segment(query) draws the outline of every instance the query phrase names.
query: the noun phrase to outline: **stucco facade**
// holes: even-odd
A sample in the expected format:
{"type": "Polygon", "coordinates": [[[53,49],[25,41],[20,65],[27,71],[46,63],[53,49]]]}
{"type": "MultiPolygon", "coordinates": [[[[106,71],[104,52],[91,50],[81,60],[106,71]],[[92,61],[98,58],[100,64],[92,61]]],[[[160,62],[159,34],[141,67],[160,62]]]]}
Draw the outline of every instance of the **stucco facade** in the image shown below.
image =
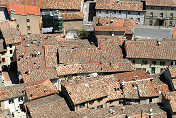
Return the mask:
{"type": "Polygon", "coordinates": [[[145,20],[145,11],[126,11],[112,10],[96,10],[96,17],[112,18],[129,19],[134,19],[136,20],[136,24],[144,24],[145,20]]]}
{"type": "Polygon", "coordinates": [[[6,67],[10,66],[11,62],[17,61],[16,60],[15,45],[16,44],[11,44],[7,45],[7,51],[1,54],[0,53],[1,61],[0,66],[1,64],[0,68],[0,70],[1,72],[6,65],[6,67]]]}
{"type": "Polygon", "coordinates": [[[22,35],[31,34],[40,34],[40,28],[41,20],[41,16],[35,15],[24,15],[10,14],[11,21],[12,20],[16,20],[16,22],[18,25],[18,27],[22,35]]]}
{"type": "Polygon", "coordinates": [[[174,26],[174,25],[176,21],[176,8],[174,7],[168,7],[160,6],[162,7],[154,6],[146,6],[146,12],[145,21],[145,25],[156,26],[163,26],[170,27],[174,26]]]}
{"type": "Polygon", "coordinates": [[[162,72],[164,68],[165,68],[173,64],[174,64],[175,60],[163,60],[147,59],[129,59],[132,63],[134,68],[137,70],[142,70],[142,69],[146,71],[147,73],[148,71],[151,75],[155,74],[158,74],[162,72]]]}
{"type": "Polygon", "coordinates": [[[0,102],[1,104],[1,109],[8,109],[11,111],[9,112],[21,111],[21,110],[23,106],[23,102],[24,104],[25,99],[22,95],[21,97],[13,98],[8,100],[2,101],[0,102]]]}

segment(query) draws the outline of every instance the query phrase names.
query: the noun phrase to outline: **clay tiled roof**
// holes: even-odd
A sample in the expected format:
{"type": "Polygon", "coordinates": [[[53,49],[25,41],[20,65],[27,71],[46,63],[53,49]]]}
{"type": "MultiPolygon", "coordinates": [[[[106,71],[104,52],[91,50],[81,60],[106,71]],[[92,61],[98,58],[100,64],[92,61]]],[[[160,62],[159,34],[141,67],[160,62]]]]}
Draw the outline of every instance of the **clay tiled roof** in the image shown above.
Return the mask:
{"type": "Polygon", "coordinates": [[[0,101],[8,100],[9,99],[18,97],[23,96],[24,96],[25,93],[24,89],[25,91],[24,86],[23,84],[18,84],[20,85],[14,85],[0,88],[0,101]]]}
{"type": "Polygon", "coordinates": [[[41,8],[42,9],[63,9],[76,10],[80,10],[81,8],[81,0],[1,0],[0,3],[0,5],[13,4],[21,4],[33,6],[37,6],[41,8]]]}
{"type": "Polygon", "coordinates": [[[175,89],[176,89],[176,79],[172,79],[172,82],[175,89]]]}
{"type": "Polygon", "coordinates": [[[82,103],[93,100],[100,98],[105,97],[108,95],[106,89],[106,85],[103,81],[95,80],[93,81],[88,81],[84,83],[85,82],[74,83],[76,82],[66,82],[62,84],[66,89],[70,97],[74,104],[74,105],[82,103]]]}
{"type": "Polygon", "coordinates": [[[42,97],[56,93],[57,93],[57,90],[54,85],[53,85],[49,79],[45,81],[37,81],[26,83],[25,82],[26,87],[25,87],[28,99],[34,99],[42,97]]]}
{"type": "Polygon", "coordinates": [[[138,88],[133,86],[137,84],[135,82],[131,82],[129,83],[125,83],[124,86],[124,91],[123,89],[124,93],[124,98],[129,99],[139,99],[138,90],[138,88]]]}
{"type": "Polygon", "coordinates": [[[13,14],[24,15],[29,15],[27,14],[34,15],[40,15],[40,8],[36,6],[23,5],[17,4],[8,4],[6,5],[7,7],[7,11],[8,9],[9,14],[13,14]],[[15,10],[15,12],[10,11],[12,10],[15,10]]]}
{"type": "Polygon", "coordinates": [[[175,40],[176,36],[176,23],[175,26],[173,34],[173,37],[175,40]]]}
{"type": "Polygon", "coordinates": [[[96,5],[96,9],[109,10],[121,10],[136,11],[142,11],[143,9],[143,3],[141,2],[125,1],[111,0],[112,1],[106,0],[97,0],[96,3],[97,1],[96,5]]]}
{"type": "Polygon", "coordinates": [[[176,92],[174,90],[173,92],[169,92],[166,94],[166,98],[170,101],[170,105],[173,112],[176,112],[176,92]]]}
{"type": "Polygon", "coordinates": [[[4,109],[6,110],[0,110],[0,116],[3,118],[11,118],[13,117],[9,114],[10,110],[8,109],[4,109]]]}
{"type": "Polygon", "coordinates": [[[169,66],[168,69],[170,73],[171,77],[171,78],[175,79],[176,77],[176,66],[169,66]]]}
{"type": "MultiPolygon", "coordinates": [[[[52,68],[43,68],[41,69],[37,69],[32,71],[24,82],[26,83],[30,82],[39,81],[45,80],[44,81],[49,79],[53,79],[57,78],[57,73],[56,69],[52,68]]],[[[27,75],[24,73],[23,73],[23,74],[27,75]]]]}
{"type": "Polygon", "coordinates": [[[175,0],[146,0],[146,6],[163,6],[176,7],[176,3],[175,0]]]}
{"type": "Polygon", "coordinates": [[[64,18],[62,19],[64,20],[83,20],[84,16],[83,17],[83,12],[75,12],[77,13],[73,12],[63,12],[59,13],[59,16],[64,18]]]}
{"type": "Polygon", "coordinates": [[[6,51],[6,49],[4,49],[4,44],[3,46],[4,40],[2,39],[0,39],[0,53],[6,51]]]}
{"type": "Polygon", "coordinates": [[[17,59],[18,71],[30,71],[37,69],[45,68],[47,64],[45,59],[44,46],[45,45],[53,45],[58,43],[56,36],[44,35],[40,35],[40,34],[38,35],[30,35],[24,36],[22,43],[22,45],[16,46],[17,52],[16,50],[17,55],[17,59]],[[32,42],[34,41],[35,43],[32,42]]]}
{"type": "Polygon", "coordinates": [[[126,44],[127,58],[137,58],[154,59],[161,59],[172,60],[176,60],[175,54],[176,50],[176,41],[161,41],[160,45],[159,46],[156,40],[145,40],[143,41],[127,41],[126,44]]]}
{"type": "Polygon", "coordinates": [[[61,117],[59,116],[70,111],[68,107],[66,102],[65,102],[64,98],[59,97],[56,93],[55,95],[53,95],[42,98],[34,100],[33,100],[30,102],[25,103],[25,104],[28,108],[31,115],[31,117],[38,118],[52,118],[61,117]]]}
{"type": "Polygon", "coordinates": [[[135,21],[136,20],[130,19],[125,19],[109,18],[103,18],[95,17],[94,20],[94,27],[95,31],[117,31],[127,33],[134,33],[135,21]],[[97,24],[98,22],[102,24],[102,26],[97,26],[97,24]]]}
{"type": "Polygon", "coordinates": [[[1,31],[3,36],[5,40],[5,43],[8,44],[20,43],[21,41],[21,35],[18,29],[17,30],[17,26],[16,22],[12,21],[7,21],[0,23],[0,31],[1,31]]]}
{"type": "Polygon", "coordinates": [[[115,74],[114,75],[116,78],[122,81],[134,81],[134,79],[139,80],[151,78],[151,76],[144,71],[142,70],[135,70],[137,71],[127,72],[115,74]]]}
{"type": "Polygon", "coordinates": [[[142,97],[152,97],[159,96],[159,93],[157,91],[154,87],[154,86],[150,80],[142,80],[144,81],[139,81],[137,82],[139,91],[139,96],[142,97]]]}
{"type": "Polygon", "coordinates": [[[142,117],[148,118],[149,116],[150,110],[152,107],[152,111],[153,117],[160,118],[165,118],[167,117],[167,113],[164,110],[160,109],[160,106],[156,104],[138,104],[134,105],[129,105],[121,106],[117,106],[110,108],[94,109],[85,110],[78,112],[69,112],[59,117],[70,118],[85,118],[83,117],[90,118],[124,118],[128,116],[128,117],[133,118],[140,118],[141,116],[141,109],[143,110],[143,114],[142,117]],[[113,111],[115,112],[111,114],[110,112],[114,112],[113,111]]]}
{"type": "Polygon", "coordinates": [[[99,64],[94,63],[93,65],[93,63],[85,64],[78,64],[68,65],[62,66],[58,66],[57,69],[58,76],[64,75],[68,75],[82,73],[87,73],[102,72],[112,72],[127,71],[131,71],[132,69],[130,63],[124,63],[120,62],[118,63],[109,65],[103,64],[97,63],[99,64]]]}

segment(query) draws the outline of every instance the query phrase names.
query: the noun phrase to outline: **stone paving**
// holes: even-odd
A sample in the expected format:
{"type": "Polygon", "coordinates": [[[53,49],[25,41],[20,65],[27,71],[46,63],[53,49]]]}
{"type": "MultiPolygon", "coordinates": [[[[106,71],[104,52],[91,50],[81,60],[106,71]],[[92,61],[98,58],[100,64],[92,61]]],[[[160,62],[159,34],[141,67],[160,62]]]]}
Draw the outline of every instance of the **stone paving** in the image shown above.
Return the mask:
{"type": "Polygon", "coordinates": [[[174,28],[175,27],[171,28],[158,27],[142,26],[137,26],[136,25],[135,30],[134,34],[135,32],[135,37],[138,37],[138,39],[161,39],[165,38],[167,39],[171,39],[173,34],[174,28]]]}

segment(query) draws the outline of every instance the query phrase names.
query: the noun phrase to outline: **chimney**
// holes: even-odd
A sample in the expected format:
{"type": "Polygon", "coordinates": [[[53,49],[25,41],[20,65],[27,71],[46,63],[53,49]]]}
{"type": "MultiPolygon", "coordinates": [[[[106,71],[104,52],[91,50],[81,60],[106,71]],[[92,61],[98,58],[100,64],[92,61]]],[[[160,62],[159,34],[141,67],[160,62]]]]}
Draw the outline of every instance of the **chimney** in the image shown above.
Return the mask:
{"type": "Polygon", "coordinates": [[[152,108],[150,108],[149,117],[149,118],[153,118],[152,108]]]}
{"type": "Polygon", "coordinates": [[[158,47],[161,43],[161,41],[159,39],[157,42],[158,47]]]}
{"type": "Polygon", "coordinates": [[[135,82],[137,80],[138,76],[134,76],[133,80],[134,79],[135,82]]]}

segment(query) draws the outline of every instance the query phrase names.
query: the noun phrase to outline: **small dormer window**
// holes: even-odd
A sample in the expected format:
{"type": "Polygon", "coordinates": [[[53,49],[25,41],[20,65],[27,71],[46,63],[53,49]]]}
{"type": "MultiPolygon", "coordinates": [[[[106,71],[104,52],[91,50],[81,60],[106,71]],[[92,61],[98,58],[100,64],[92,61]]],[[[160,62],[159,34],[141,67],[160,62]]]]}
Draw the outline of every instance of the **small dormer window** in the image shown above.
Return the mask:
{"type": "Polygon", "coordinates": [[[9,99],[9,104],[15,103],[14,102],[14,100],[12,98],[10,101],[9,99]]]}
{"type": "Polygon", "coordinates": [[[12,44],[9,44],[9,47],[12,48],[12,44]]]}

